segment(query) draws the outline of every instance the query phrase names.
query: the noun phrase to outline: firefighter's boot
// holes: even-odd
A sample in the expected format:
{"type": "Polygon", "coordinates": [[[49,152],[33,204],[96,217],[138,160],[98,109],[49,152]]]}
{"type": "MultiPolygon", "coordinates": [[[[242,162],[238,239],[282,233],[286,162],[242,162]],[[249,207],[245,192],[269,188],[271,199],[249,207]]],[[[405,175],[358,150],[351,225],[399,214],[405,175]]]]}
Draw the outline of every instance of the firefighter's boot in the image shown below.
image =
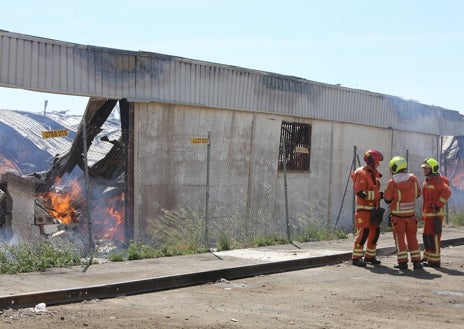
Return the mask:
{"type": "Polygon", "coordinates": [[[374,257],[370,258],[365,257],[364,260],[365,263],[373,265],[377,265],[381,264],[381,261],[374,257]]]}
{"type": "Polygon", "coordinates": [[[395,268],[402,270],[406,270],[408,269],[408,265],[407,262],[400,262],[402,263],[395,264],[394,267],[395,268]]]}
{"type": "Polygon", "coordinates": [[[439,263],[432,263],[429,261],[430,262],[425,262],[424,261],[423,266],[427,267],[440,268],[441,266],[441,264],[439,263]]]}
{"type": "Polygon", "coordinates": [[[352,264],[359,267],[366,267],[366,263],[361,259],[352,259],[352,264]]]}
{"type": "Polygon", "coordinates": [[[414,263],[413,261],[413,266],[414,270],[422,269],[423,267],[421,262],[419,261],[415,261],[414,263]]]}

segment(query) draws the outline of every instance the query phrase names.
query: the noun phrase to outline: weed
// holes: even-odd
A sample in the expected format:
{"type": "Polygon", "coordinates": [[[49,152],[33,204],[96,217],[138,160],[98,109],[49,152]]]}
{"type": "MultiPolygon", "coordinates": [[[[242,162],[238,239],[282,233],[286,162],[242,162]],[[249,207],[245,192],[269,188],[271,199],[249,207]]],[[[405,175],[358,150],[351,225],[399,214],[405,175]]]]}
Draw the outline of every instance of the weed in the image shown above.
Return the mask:
{"type": "Polygon", "coordinates": [[[148,221],[148,228],[149,234],[152,238],[155,244],[163,250],[163,253],[176,255],[179,254],[186,254],[198,252],[205,250],[204,231],[205,223],[203,211],[192,207],[186,207],[173,210],[162,210],[161,214],[155,218],[148,221]]]}
{"type": "Polygon", "coordinates": [[[0,273],[5,274],[12,274],[39,271],[43,271],[50,268],[59,267],[67,267],[81,264],[80,256],[75,250],[58,248],[47,241],[31,244],[24,244],[16,246],[3,245],[0,249],[0,273]]]}
{"type": "Polygon", "coordinates": [[[288,237],[283,234],[278,232],[270,234],[269,234],[263,237],[256,237],[254,240],[254,245],[258,247],[265,246],[279,245],[289,243],[288,239],[286,238],[288,237]]]}
{"type": "Polygon", "coordinates": [[[219,240],[217,244],[217,249],[218,251],[231,250],[232,248],[232,246],[231,237],[224,232],[221,232],[220,237],[219,235],[219,240]]]}
{"type": "Polygon", "coordinates": [[[450,211],[448,217],[445,217],[448,225],[457,226],[464,226],[464,211],[462,210],[453,210],[455,211],[450,211]]]}
{"type": "Polygon", "coordinates": [[[125,260],[125,257],[124,252],[120,251],[116,252],[111,252],[108,256],[108,260],[112,261],[113,262],[121,262],[125,260]]]}
{"type": "Polygon", "coordinates": [[[130,260],[135,260],[151,258],[156,258],[160,255],[156,248],[152,247],[152,246],[135,242],[132,242],[129,246],[127,252],[127,259],[130,260]]]}
{"type": "Polygon", "coordinates": [[[344,239],[348,237],[348,235],[345,231],[341,230],[337,230],[328,223],[317,216],[317,212],[313,207],[308,205],[306,208],[304,213],[300,213],[294,220],[294,229],[295,233],[294,235],[294,239],[301,242],[320,241],[327,240],[344,239]]]}

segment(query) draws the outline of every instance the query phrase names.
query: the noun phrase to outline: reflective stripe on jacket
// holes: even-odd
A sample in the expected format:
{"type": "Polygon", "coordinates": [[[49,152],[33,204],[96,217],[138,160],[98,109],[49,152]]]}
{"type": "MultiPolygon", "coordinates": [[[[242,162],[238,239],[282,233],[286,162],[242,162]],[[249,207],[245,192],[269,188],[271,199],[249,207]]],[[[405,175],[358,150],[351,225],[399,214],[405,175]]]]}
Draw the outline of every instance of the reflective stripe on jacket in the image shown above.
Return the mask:
{"type": "Polygon", "coordinates": [[[384,198],[386,201],[390,201],[389,206],[392,215],[396,215],[399,217],[406,217],[415,216],[416,210],[416,200],[421,194],[421,190],[419,182],[417,178],[414,174],[401,172],[393,175],[393,176],[387,183],[384,193],[384,198]]]}
{"type": "Polygon", "coordinates": [[[433,174],[428,177],[424,181],[422,190],[423,200],[422,217],[433,217],[437,215],[440,216],[444,215],[444,206],[451,195],[451,190],[449,187],[449,183],[448,178],[439,174],[433,174]],[[433,207],[437,205],[440,209],[437,213],[433,207]]]}
{"type": "Polygon", "coordinates": [[[379,179],[382,175],[376,170],[368,166],[364,166],[356,169],[351,175],[353,182],[354,193],[356,194],[356,210],[369,210],[374,208],[378,206],[380,201],[380,183],[379,179]],[[357,195],[357,194],[362,191],[366,196],[365,200],[357,195]]]}

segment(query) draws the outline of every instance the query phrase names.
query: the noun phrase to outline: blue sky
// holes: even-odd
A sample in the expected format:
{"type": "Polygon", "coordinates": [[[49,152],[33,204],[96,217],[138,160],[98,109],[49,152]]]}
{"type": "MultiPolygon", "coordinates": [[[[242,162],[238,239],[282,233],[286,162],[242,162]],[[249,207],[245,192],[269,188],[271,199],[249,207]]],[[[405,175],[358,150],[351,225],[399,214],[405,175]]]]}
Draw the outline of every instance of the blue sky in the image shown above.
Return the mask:
{"type": "MultiPolygon", "coordinates": [[[[464,113],[462,94],[464,89],[464,0],[393,0],[385,1],[365,0],[337,1],[333,0],[241,1],[202,0],[88,1],[45,1],[12,1],[0,11],[0,29],[9,31],[82,44],[130,50],[141,50],[243,67],[299,77],[315,81],[398,96],[430,105],[435,105],[464,113]]],[[[44,101],[48,100],[47,110],[68,110],[74,114],[83,114],[88,98],[45,94],[0,87],[0,108],[36,112],[43,111],[44,101]]]]}

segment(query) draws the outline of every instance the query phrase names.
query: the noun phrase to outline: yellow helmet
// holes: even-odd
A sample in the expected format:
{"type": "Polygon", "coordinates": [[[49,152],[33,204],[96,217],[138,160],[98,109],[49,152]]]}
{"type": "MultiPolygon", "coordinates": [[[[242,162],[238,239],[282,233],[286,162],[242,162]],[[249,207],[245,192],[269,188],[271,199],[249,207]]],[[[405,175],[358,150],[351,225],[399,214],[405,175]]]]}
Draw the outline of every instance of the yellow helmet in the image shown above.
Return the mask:
{"type": "Polygon", "coordinates": [[[395,174],[401,171],[402,170],[407,170],[407,161],[403,158],[399,156],[394,156],[389,163],[389,167],[392,174],[395,174]]]}
{"type": "Polygon", "coordinates": [[[423,168],[429,168],[431,169],[431,173],[436,174],[434,173],[438,173],[439,169],[439,162],[433,158],[430,157],[425,159],[421,166],[423,168]]]}

